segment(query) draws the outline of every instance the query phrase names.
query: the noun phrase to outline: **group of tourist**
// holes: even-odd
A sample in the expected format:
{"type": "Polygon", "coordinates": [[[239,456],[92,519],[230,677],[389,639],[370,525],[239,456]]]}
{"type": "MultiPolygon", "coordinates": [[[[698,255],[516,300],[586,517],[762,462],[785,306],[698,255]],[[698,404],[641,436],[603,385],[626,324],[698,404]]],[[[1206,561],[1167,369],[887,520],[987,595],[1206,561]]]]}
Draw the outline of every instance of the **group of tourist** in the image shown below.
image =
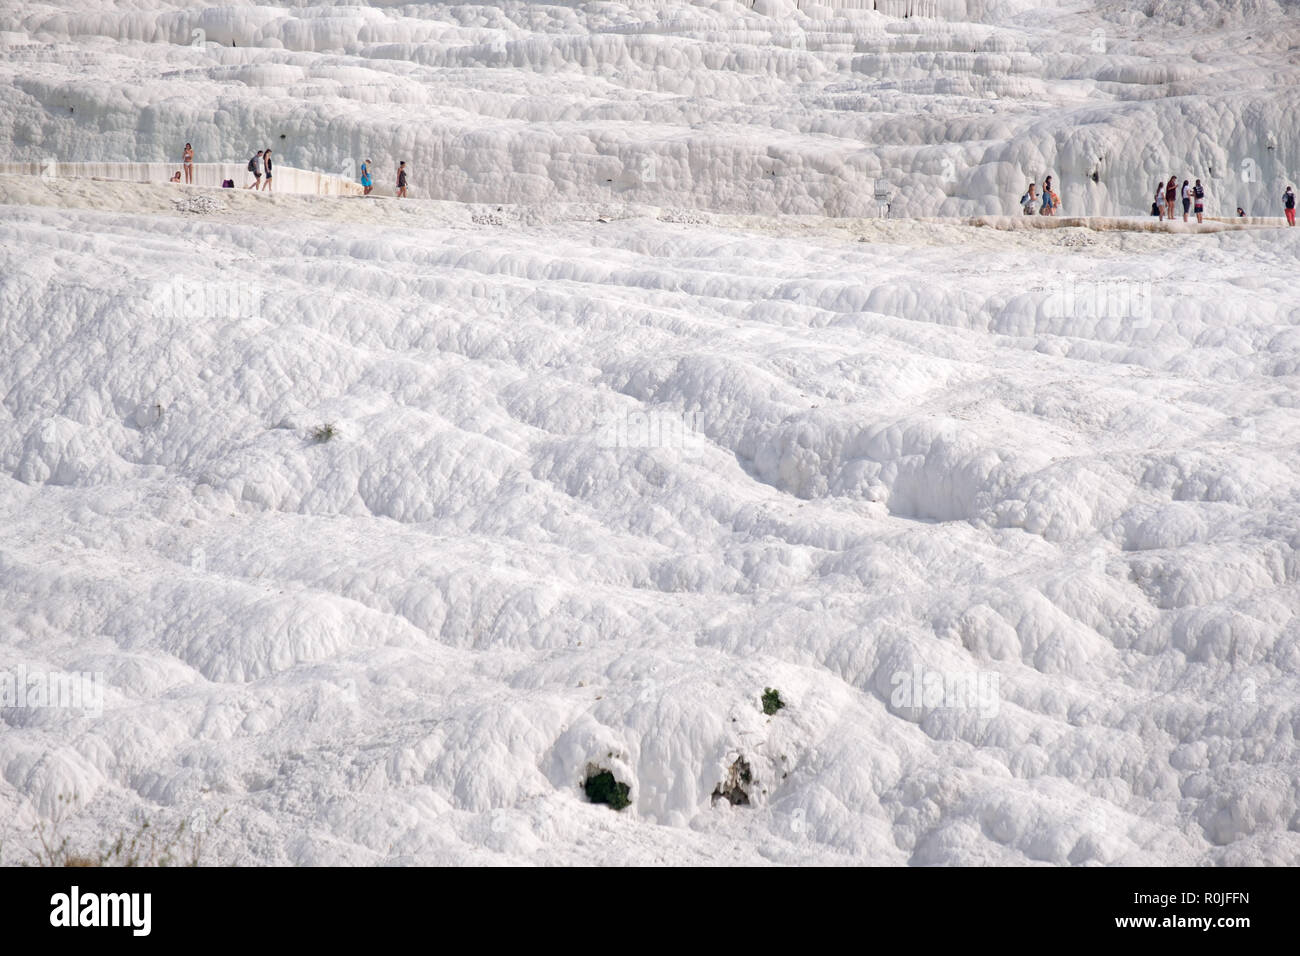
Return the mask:
{"type": "MultiPolygon", "coordinates": [[[[363,188],[363,195],[369,196],[373,189],[373,181],[371,172],[372,162],[369,158],[361,164],[359,180],[363,188]]],[[[408,174],[405,161],[400,161],[397,169],[396,186],[396,198],[407,198],[407,190],[408,174]]]]}
{"type": "MultiPolygon", "coordinates": [[[[274,168],[273,152],[270,148],[258,152],[248,161],[247,168],[253,179],[243,188],[258,191],[272,191],[274,168]]],[[[186,143],[183,152],[183,164],[184,176],[178,169],[171,178],[169,182],[193,184],[194,149],[190,143],[186,143]]],[[[408,170],[404,160],[398,163],[396,179],[396,198],[407,198],[408,170]]],[[[372,161],[367,158],[361,165],[359,179],[366,197],[373,192],[372,161]]],[[[225,180],[222,186],[233,187],[232,180],[225,180]]]]}
{"type": "Polygon", "coordinates": [[[1053,177],[1049,174],[1043,182],[1041,198],[1038,193],[1038,187],[1036,183],[1030,182],[1025,193],[1021,198],[1020,202],[1024,216],[1037,214],[1047,216],[1059,215],[1061,204],[1060,198],[1053,188],[1053,177]]]}
{"type": "MultiPolygon", "coordinates": [[[[1181,213],[1183,222],[1189,222],[1192,214],[1198,223],[1203,223],[1207,191],[1201,180],[1184,179],[1180,186],[1175,175],[1157,185],[1150,213],[1161,221],[1174,221],[1179,212],[1178,205],[1181,200],[1181,213]]],[[[1024,215],[1059,215],[1061,205],[1059,196],[1053,189],[1051,176],[1047,176],[1042,185],[1041,197],[1036,183],[1030,182],[1020,201],[1024,215]]],[[[1295,193],[1291,185],[1287,185],[1282,195],[1282,207],[1288,226],[1295,226],[1295,193]]],[[[1238,218],[1246,218],[1246,212],[1240,205],[1236,210],[1238,218]]]]}
{"type": "Polygon", "coordinates": [[[1198,224],[1203,222],[1205,189],[1200,180],[1196,178],[1194,186],[1185,178],[1180,189],[1176,176],[1171,176],[1167,182],[1157,184],[1151,214],[1159,217],[1160,221],[1175,219],[1177,201],[1181,195],[1183,222],[1189,222],[1189,212],[1194,211],[1198,224]]]}
{"type": "MultiPolygon", "coordinates": [[[[1189,222],[1189,216],[1194,214],[1198,223],[1203,222],[1206,191],[1200,179],[1184,179],[1180,187],[1176,176],[1171,176],[1167,182],[1158,182],[1150,213],[1161,221],[1174,220],[1177,214],[1177,203],[1181,200],[1183,222],[1189,222]]],[[[1047,175],[1040,190],[1036,182],[1030,182],[1020,201],[1024,215],[1056,216],[1060,214],[1061,200],[1053,185],[1053,176],[1047,175]]],[[[270,192],[272,187],[273,171],[272,150],[268,148],[257,152],[248,162],[247,169],[254,179],[244,188],[270,192]]],[[[194,149],[190,143],[186,143],[183,152],[183,171],[175,171],[170,182],[193,184],[194,149]]],[[[1295,192],[1289,184],[1282,195],[1283,212],[1289,226],[1295,226],[1295,192]]],[[[371,195],[373,188],[372,161],[368,158],[361,164],[359,180],[365,196],[371,195]]],[[[405,160],[398,163],[396,179],[396,197],[407,197],[408,172],[405,160]]],[[[1237,217],[1246,217],[1246,212],[1237,206],[1237,217]]],[[[234,186],[229,179],[222,184],[234,186]]]]}

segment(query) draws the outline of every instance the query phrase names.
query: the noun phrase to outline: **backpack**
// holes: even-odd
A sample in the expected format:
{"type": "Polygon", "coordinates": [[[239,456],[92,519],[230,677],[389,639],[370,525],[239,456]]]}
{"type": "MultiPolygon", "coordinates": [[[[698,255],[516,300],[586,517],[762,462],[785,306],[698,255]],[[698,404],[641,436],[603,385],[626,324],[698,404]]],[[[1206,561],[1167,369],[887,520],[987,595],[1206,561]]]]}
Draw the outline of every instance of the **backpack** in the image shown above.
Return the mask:
{"type": "Polygon", "coordinates": [[[1157,216],[1160,214],[1158,204],[1155,202],[1153,202],[1151,208],[1150,216],[1157,216]]]}
{"type": "Polygon", "coordinates": [[[1200,185],[1196,185],[1193,189],[1193,193],[1195,198],[1199,199],[1203,198],[1204,194],[1204,188],[1200,185]]]}
{"type": "Polygon", "coordinates": [[[246,169],[250,172],[256,172],[256,157],[250,159],[246,169]]]}

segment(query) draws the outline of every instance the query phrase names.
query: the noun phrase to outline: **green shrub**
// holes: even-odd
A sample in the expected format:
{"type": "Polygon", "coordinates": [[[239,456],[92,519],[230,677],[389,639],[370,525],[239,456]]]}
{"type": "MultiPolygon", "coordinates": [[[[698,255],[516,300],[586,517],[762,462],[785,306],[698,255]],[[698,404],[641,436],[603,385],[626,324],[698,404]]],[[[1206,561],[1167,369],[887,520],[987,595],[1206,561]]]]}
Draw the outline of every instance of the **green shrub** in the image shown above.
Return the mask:
{"type": "Polygon", "coordinates": [[[762,706],[764,714],[770,716],[775,714],[786,705],[777,690],[769,687],[765,688],[762,698],[762,706]]]}
{"type": "Polygon", "coordinates": [[[318,443],[324,443],[329,441],[336,437],[338,433],[337,429],[333,423],[325,423],[314,428],[311,433],[311,437],[318,443]]]}
{"type": "Polygon", "coordinates": [[[616,811],[620,811],[630,805],[630,789],[627,784],[617,781],[612,772],[604,769],[594,773],[589,773],[584,783],[584,790],[588,799],[593,803],[606,804],[616,811]]]}

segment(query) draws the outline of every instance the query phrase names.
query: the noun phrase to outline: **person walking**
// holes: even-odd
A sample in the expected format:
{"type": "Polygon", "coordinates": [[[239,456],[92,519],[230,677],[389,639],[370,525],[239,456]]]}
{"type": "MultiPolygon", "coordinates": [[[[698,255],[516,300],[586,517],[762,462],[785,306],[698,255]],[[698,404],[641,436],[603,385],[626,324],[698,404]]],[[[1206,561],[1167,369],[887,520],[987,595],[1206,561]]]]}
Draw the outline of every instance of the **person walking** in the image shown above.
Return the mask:
{"type": "Polygon", "coordinates": [[[400,161],[397,177],[397,198],[406,198],[407,194],[407,174],[405,161],[400,161]]]}
{"type": "Polygon", "coordinates": [[[1194,202],[1194,211],[1198,224],[1203,222],[1204,204],[1205,190],[1200,180],[1198,178],[1192,188],[1192,194],[1194,202]]]}
{"type": "Polygon", "coordinates": [[[264,153],[265,177],[262,188],[265,191],[271,191],[272,185],[273,166],[272,159],[272,150],[267,148],[264,153]]]}
{"type": "Polygon", "coordinates": [[[1294,227],[1296,223],[1296,215],[1295,211],[1296,205],[1295,193],[1289,184],[1284,191],[1283,198],[1284,211],[1288,226],[1294,227]]]}
{"type": "Polygon", "coordinates": [[[362,163],[360,170],[360,182],[363,187],[363,196],[369,196],[373,188],[370,170],[371,160],[367,159],[362,163]]]}
{"type": "Polygon", "coordinates": [[[1177,196],[1177,183],[1176,176],[1171,176],[1166,184],[1165,193],[1165,199],[1166,217],[1172,222],[1175,217],[1175,204],[1177,196]]]}
{"type": "Polygon", "coordinates": [[[183,166],[186,184],[193,184],[193,162],[194,152],[191,144],[186,142],[183,153],[183,166]]]}
{"type": "Polygon", "coordinates": [[[1029,182],[1026,193],[1021,198],[1022,211],[1024,215],[1030,216],[1036,214],[1039,204],[1036,183],[1029,182]]]}
{"type": "Polygon", "coordinates": [[[252,189],[256,190],[260,189],[263,169],[263,153],[260,149],[253,158],[249,161],[247,170],[255,176],[254,181],[245,187],[247,189],[252,189]]]}

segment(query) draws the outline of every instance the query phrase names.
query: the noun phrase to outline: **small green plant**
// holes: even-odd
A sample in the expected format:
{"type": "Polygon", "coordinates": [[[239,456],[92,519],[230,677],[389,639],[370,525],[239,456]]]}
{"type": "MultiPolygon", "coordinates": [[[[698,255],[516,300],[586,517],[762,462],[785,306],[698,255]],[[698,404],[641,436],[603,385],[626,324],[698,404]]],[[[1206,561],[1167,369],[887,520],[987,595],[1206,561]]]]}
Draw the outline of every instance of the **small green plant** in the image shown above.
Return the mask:
{"type": "Polygon", "coordinates": [[[620,811],[630,805],[630,789],[627,784],[617,781],[612,772],[604,769],[597,772],[589,772],[584,784],[584,790],[588,799],[593,803],[606,804],[616,811],[620,811]]]}
{"type": "Polygon", "coordinates": [[[337,436],[338,432],[336,426],[332,423],[325,423],[314,428],[311,433],[311,436],[315,442],[320,443],[328,442],[337,436]]]}
{"type": "Polygon", "coordinates": [[[762,706],[764,714],[770,716],[775,714],[786,705],[777,690],[769,687],[765,688],[762,698],[762,706]]]}

